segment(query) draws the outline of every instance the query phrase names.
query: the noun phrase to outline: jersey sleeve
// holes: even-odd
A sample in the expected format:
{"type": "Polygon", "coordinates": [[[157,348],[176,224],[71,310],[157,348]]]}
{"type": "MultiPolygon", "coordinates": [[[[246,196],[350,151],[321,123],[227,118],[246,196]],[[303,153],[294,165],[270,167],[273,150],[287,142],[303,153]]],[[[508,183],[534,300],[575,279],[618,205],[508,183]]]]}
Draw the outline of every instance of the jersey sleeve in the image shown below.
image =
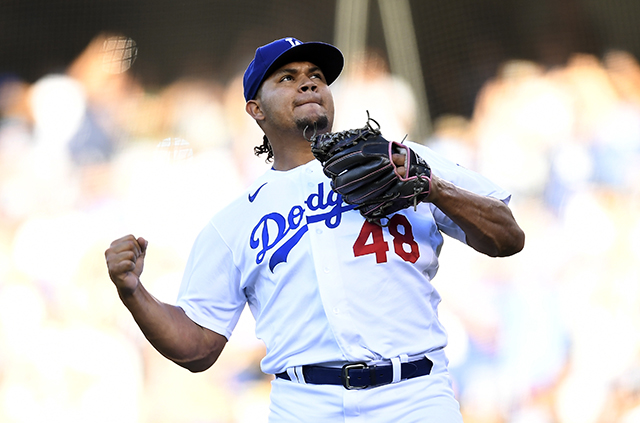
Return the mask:
{"type": "Polygon", "coordinates": [[[231,251],[218,232],[212,224],[208,224],[200,233],[195,241],[186,265],[176,304],[184,310],[187,316],[197,324],[229,338],[238,321],[246,303],[246,298],[243,291],[240,287],[240,273],[234,263],[231,251]]]}
{"type": "MultiPolygon", "coordinates": [[[[508,205],[511,197],[510,193],[503,189],[487,178],[474,171],[468,169],[453,162],[426,146],[415,143],[407,142],[406,144],[419,155],[424,158],[431,167],[432,173],[443,179],[448,181],[459,187],[480,195],[493,197],[502,201],[508,205]]],[[[430,204],[433,215],[439,229],[446,234],[462,242],[466,243],[466,236],[460,227],[456,224],[434,205],[430,204]]]]}

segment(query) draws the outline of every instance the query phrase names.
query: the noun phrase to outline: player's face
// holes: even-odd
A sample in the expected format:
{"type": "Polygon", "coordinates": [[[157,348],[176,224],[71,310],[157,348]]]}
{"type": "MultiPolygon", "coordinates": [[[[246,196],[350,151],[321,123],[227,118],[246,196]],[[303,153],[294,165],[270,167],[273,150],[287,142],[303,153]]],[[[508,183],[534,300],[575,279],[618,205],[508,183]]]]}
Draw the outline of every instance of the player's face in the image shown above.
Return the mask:
{"type": "Polygon", "coordinates": [[[263,82],[257,97],[265,118],[265,123],[277,128],[302,130],[307,126],[313,127],[314,122],[318,124],[318,131],[330,130],[333,123],[334,111],[333,97],[320,68],[309,62],[293,62],[279,68],[263,82]]]}

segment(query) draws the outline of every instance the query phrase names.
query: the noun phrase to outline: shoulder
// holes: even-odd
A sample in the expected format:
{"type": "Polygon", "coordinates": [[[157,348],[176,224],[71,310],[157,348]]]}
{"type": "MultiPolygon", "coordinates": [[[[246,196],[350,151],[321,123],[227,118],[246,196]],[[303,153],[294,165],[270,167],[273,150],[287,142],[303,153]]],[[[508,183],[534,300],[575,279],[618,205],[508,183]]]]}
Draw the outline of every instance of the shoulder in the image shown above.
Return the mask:
{"type": "Polygon", "coordinates": [[[460,187],[473,192],[477,194],[491,196],[508,202],[511,194],[502,188],[496,183],[490,180],[484,176],[457,163],[437,152],[427,146],[406,140],[405,144],[426,161],[435,175],[450,182],[460,187]]]}
{"type": "Polygon", "coordinates": [[[405,144],[428,163],[432,170],[435,174],[446,179],[458,174],[464,174],[471,171],[425,145],[409,141],[405,141],[405,144]]]}
{"type": "Polygon", "coordinates": [[[434,150],[426,145],[411,141],[405,141],[404,144],[406,145],[423,158],[428,161],[431,165],[439,167],[454,167],[452,168],[462,167],[457,163],[446,157],[440,153],[434,150]]]}

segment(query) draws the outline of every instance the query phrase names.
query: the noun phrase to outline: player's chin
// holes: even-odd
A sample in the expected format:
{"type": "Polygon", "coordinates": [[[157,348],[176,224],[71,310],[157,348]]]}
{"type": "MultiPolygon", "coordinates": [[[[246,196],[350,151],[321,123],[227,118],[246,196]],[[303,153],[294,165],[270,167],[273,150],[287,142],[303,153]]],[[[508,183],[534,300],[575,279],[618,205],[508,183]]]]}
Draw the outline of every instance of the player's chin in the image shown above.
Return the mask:
{"type": "Polygon", "coordinates": [[[313,128],[315,127],[317,131],[323,131],[330,128],[331,122],[328,115],[325,110],[322,110],[317,112],[311,113],[307,113],[300,115],[296,118],[296,124],[299,130],[303,130],[308,127],[313,128]]]}

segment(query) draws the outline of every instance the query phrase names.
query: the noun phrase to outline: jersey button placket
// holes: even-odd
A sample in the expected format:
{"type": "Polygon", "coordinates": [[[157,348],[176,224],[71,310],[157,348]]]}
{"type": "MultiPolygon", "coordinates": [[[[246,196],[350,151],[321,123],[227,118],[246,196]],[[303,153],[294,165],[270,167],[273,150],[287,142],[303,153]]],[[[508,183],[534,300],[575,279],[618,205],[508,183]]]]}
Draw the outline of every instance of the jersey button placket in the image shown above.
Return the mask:
{"type": "MultiPolygon", "coordinates": [[[[353,355],[353,345],[361,345],[362,343],[357,334],[352,331],[354,326],[351,322],[348,303],[346,298],[339,269],[339,259],[335,246],[337,241],[335,235],[337,228],[329,229],[324,221],[312,223],[309,232],[319,287],[320,295],[328,319],[340,347],[348,356],[353,355]]],[[[318,192],[318,185],[321,181],[324,185],[322,201],[327,202],[326,197],[331,189],[328,182],[319,177],[322,173],[320,168],[316,169],[308,168],[300,175],[303,180],[299,181],[309,187],[309,193],[318,192]]],[[[316,210],[312,211],[307,208],[307,213],[323,213],[329,211],[329,209],[316,210]]]]}

